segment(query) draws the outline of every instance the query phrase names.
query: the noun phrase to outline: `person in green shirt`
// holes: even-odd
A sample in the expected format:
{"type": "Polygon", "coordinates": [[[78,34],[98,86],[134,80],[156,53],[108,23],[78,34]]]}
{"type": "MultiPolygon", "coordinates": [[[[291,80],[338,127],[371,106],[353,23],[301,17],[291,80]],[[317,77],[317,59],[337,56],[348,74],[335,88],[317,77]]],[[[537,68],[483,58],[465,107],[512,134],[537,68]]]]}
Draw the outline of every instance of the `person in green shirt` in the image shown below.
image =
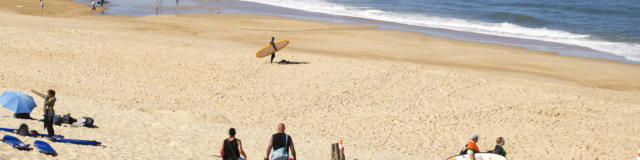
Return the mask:
{"type": "Polygon", "coordinates": [[[506,157],[507,153],[504,149],[503,146],[505,143],[505,141],[503,137],[498,137],[496,141],[497,145],[496,144],[494,151],[493,149],[493,153],[500,155],[504,157],[506,157]]]}

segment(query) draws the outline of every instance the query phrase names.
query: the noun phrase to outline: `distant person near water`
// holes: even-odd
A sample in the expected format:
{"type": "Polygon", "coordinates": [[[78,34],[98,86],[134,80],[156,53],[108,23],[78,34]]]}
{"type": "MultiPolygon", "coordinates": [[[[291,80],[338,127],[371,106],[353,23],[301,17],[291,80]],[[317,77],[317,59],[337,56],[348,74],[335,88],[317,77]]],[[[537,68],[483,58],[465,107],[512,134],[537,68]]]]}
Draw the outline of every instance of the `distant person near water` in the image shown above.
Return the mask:
{"type": "Polygon", "coordinates": [[[40,0],[40,9],[42,10],[44,7],[44,0],[40,0]]]}
{"type": "Polygon", "coordinates": [[[239,160],[241,154],[246,160],[247,158],[242,146],[242,141],[239,139],[235,138],[236,132],[237,131],[233,128],[229,128],[229,138],[225,139],[222,144],[221,147],[221,155],[223,159],[224,160],[239,160]]]}
{"type": "Polygon", "coordinates": [[[279,123],[281,124],[278,124],[278,133],[272,135],[267,149],[267,153],[264,159],[269,160],[269,156],[271,152],[271,160],[288,160],[289,158],[288,150],[290,149],[293,160],[297,160],[296,155],[294,144],[292,139],[289,135],[285,134],[285,126],[283,123],[279,123]]]}
{"type": "Polygon", "coordinates": [[[478,139],[479,141],[479,136],[476,134],[472,134],[469,141],[465,146],[465,147],[461,152],[460,154],[470,154],[479,153],[480,151],[477,145],[478,139]]]}
{"type": "Polygon", "coordinates": [[[275,50],[273,54],[271,54],[271,63],[273,63],[273,59],[275,58],[275,52],[279,51],[278,50],[274,42],[275,38],[273,36],[270,43],[270,44],[274,49],[275,50]]]}
{"type": "Polygon", "coordinates": [[[95,13],[96,11],[96,5],[95,2],[96,4],[95,0],[91,0],[92,12],[95,13]]]}
{"type": "Polygon", "coordinates": [[[44,128],[46,128],[50,137],[54,135],[53,122],[55,112],[54,109],[55,102],[57,101],[57,98],[55,97],[56,93],[55,91],[51,89],[47,91],[47,95],[45,95],[39,92],[32,90],[31,91],[41,97],[45,99],[44,104],[44,128]]]}
{"type": "Polygon", "coordinates": [[[503,137],[498,137],[496,141],[497,144],[492,152],[496,154],[500,155],[504,157],[506,157],[507,154],[503,147],[503,146],[505,143],[505,141],[503,137]]]}

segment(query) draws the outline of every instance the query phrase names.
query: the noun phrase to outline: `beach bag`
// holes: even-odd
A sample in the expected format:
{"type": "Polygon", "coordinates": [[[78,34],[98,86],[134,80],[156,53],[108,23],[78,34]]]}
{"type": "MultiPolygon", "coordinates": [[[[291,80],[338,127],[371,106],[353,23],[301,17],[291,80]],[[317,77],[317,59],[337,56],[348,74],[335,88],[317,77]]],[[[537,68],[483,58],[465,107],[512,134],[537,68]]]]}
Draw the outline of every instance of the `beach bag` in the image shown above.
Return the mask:
{"type": "Polygon", "coordinates": [[[70,114],[68,114],[64,115],[61,119],[61,122],[64,123],[68,124],[72,124],[77,121],[77,120],[71,117],[70,114]]]}
{"type": "Polygon", "coordinates": [[[86,120],[85,121],[84,126],[87,127],[93,127],[94,119],[90,117],[81,117],[86,120]]]}
{"type": "Polygon", "coordinates": [[[288,147],[288,140],[289,136],[285,134],[285,143],[284,147],[280,148],[276,150],[272,151],[272,160],[288,160],[289,158],[287,151],[288,147]]]}
{"type": "Polygon", "coordinates": [[[54,117],[53,121],[55,125],[56,125],[60,126],[62,123],[62,117],[54,117]]]}
{"type": "Polygon", "coordinates": [[[23,124],[20,125],[18,131],[17,129],[17,134],[23,136],[30,136],[31,134],[29,133],[29,129],[27,125],[23,123],[23,124]]]}

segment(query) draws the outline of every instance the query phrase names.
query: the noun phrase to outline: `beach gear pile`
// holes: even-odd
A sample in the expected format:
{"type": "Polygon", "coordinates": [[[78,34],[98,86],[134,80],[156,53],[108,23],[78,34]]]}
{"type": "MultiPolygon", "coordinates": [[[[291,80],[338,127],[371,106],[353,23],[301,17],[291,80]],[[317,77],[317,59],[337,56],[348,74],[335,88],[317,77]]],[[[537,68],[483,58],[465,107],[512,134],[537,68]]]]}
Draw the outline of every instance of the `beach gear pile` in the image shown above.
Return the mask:
{"type": "Polygon", "coordinates": [[[59,126],[62,124],[70,124],[74,126],[80,126],[92,128],[95,127],[94,124],[94,119],[90,117],[83,117],[79,119],[76,119],[70,116],[70,114],[66,114],[61,117],[56,115],[54,118],[54,124],[55,124],[59,126]]]}
{"type": "MultiPolygon", "coordinates": [[[[21,124],[18,129],[4,128],[0,128],[0,131],[11,132],[22,136],[37,137],[45,138],[53,142],[66,143],[80,145],[85,145],[98,146],[102,143],[94,140],[86,140],[68,139],[61,135],[56,135],[50,136],[46,134],[41,134],[34,130],[29,131],[27,124],[21,124]]],[[[28,151],[32,150],[31,146],[23,142],[16,137],[9,135],[4,135],[2,141],[5,143],[10,145],[15,148],[19,150],[28,151]]],[[[33,141],[33,146],[40,152],[44,154],[53,156],[57,156],[57,152],[46,142],[39,140],[33,141]]]]}

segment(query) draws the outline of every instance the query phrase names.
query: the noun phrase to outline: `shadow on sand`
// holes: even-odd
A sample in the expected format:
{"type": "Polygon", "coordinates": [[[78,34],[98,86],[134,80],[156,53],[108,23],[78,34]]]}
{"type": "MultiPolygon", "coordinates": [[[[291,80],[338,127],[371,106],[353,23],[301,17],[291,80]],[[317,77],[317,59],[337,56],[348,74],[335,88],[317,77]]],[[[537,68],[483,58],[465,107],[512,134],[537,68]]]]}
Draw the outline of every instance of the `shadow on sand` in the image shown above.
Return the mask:
{"type": "Polygon", "coordinates": [[[276,63],[281,64],[286,64],[284,65],[289,64],[311,64],[308,62],[302,61],[304,62],[289,61],[282,59],[284,60],[282,60],[276,63]]]}

